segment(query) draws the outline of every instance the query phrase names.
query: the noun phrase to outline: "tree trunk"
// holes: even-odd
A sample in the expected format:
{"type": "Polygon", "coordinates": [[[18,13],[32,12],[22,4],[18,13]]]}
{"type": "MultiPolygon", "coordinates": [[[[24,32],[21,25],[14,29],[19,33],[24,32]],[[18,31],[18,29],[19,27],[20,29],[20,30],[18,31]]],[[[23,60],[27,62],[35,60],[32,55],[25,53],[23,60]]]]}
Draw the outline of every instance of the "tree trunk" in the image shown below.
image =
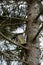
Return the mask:
{"type": "Polygon", "coordinates": [[[39,2],[35,1],[36,2],[32,3],[29,9],[28,19],[27,26],[27,47],[31,46],[29,47],[31,47],[30,51],[28,51],[26,52],[27,56],[27,60],[29,63],[29,65],[39,65],[39,59],[40,55],[39,42],[39,38],[38,38],[32,42],[32,40],[35,36],[38,31],[39,27],[39,23],[35,23],[33,22],[39,14],[40,13],[41,5],[39,2]],[[36,48],[37,47],[39,48],[36,48]]]}

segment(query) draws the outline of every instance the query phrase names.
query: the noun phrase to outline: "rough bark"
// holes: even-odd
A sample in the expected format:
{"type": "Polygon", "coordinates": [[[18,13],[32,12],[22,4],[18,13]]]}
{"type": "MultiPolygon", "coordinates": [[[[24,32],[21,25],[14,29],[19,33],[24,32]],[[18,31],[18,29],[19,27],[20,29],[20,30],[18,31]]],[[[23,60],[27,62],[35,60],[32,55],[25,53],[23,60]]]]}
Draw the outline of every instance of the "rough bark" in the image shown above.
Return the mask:
{"type": "Polygon", "coordinates": [[[33,23],[33,22],[39,14],[40,12],[41,5],[36,1],[35,2],[31,4],[31,6],[29,10],[28,20],[27,27],[27,47],[30,46],[31,46],[31,49],[29,53],[27,50],[27,60],[29,63],[29,65],[39,65],[39,59],[40,53],[38,48],[37,50],[34,46],[33,48],[32,45],[38,47],[39,49],[39,39],[38,37],[35,41],[31,42],[32,38],[33,39],[37,32],[39,28],[39,23],[33,23]]]}

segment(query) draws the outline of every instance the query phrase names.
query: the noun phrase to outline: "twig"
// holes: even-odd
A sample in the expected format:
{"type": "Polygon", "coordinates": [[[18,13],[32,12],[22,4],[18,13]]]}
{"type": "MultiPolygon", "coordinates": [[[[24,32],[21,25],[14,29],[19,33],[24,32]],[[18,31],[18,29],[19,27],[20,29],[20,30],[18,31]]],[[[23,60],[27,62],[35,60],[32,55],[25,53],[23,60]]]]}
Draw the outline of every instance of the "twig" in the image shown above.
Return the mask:
{"type": "Polygon", "coordinates": [[[0,16],[0,18],[5,19],[3,18],[7,19],[6,18],[13,20],[18,20],[23,21],[27,21],[27,19],[20,18],[18,17],[14,17],[4,16],[0,16]]]}
{"type": "Polygon", "coordinates": [[[26,24],[26,22],[23,23],[21,22],[21,23],[14,23],[14,24],[12,23],[12,24],[10,23],[5,24],[3,23],[3,24],[1,23],[0,26],[4,27],[3,26],[13,26],[18,24],[26,24]],[[2,26],[2,25],[4,25],[2,26]]]}
{"type": "MultiPolygon", "coordinates": [[[[6,55],[4,56],[7,57],[10,61],[12,59],[9,55],[8,53],[0,51],[1,56],[2,55],[6,55]]],[[[19,59],[15,56],[13,57],[17,59],[17,61],[25,62],[23,63],[27,64],[29,63],[24,60],[21,60],[19,59]]],[[[13,60],[14,62],[14,59],[13,60]]]]}

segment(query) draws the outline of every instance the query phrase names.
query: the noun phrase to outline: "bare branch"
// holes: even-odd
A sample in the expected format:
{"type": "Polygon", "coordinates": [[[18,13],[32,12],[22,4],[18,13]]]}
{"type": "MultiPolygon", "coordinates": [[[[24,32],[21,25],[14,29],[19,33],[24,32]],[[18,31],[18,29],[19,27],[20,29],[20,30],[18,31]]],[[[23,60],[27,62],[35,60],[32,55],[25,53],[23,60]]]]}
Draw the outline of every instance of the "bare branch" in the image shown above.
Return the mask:
{"type": "MultiPolygon", "coordinates": [[[[6,57],[10,60],[12,60],[12,59],[8,53],[0,51],[0,54],[5,56],[6,57]]],[[[16,56],[13,57],[17,59],[17,61],[25,62],[23,63],[27,64],[29,63],[24,60],[21,60],[16,57],[16,56]]],[[[14,59],[13,60],[14,62],[14,59]]]]}
{"type": "Polygon", "coordinates": [[[7,37],[2,33],[0,31],[0,35],[4,38],[10,42],[12,43],[10,44],[14,44],[23,48],[24,49],[29,50],[29,48],[25,47],[22,45],[18,44],[14,41],[13,41],[7,37]]]}
{"type": "Polygon", "coordinates": [[[19,23],[13,23],[15,24],[11,23],[13,24],[9,23],[6,24],[4,23],[5,21],[2,23],[1,22],[0,26],[4,27],[2,26],[15,26],[17,24],[26,24],[26,22],[22,23],[23,22],[19,23]]]}
{"type": "Polygon", "coordinates": [[[36,21],[39,17],[43,11],[43,8],[34,20],[33,22],[36,23],[38,21],[36,21]]]}
{"type": "Polygon", "coordinates": [[[21,22],[28,20],[26,19],[15,17],[4,16],[0,16],[0,19],[8,19],[6,18],[13,20],[18,20],[23,21],[21,22]]]}
{"type": "Polygon", "coordinates": [[[42,25],[39,29],[37,33],[33,39],[32,41],[34,41],[36,39],[43,27],[43,23],[42,25]]]}

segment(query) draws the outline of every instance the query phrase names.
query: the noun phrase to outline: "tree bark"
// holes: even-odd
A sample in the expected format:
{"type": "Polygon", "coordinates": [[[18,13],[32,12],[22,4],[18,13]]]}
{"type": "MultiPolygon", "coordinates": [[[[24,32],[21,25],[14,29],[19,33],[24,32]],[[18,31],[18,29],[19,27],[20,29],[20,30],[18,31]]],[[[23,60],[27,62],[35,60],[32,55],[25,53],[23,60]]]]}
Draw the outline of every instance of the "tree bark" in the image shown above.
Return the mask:
{"type": "Polygon", "coordinates": [[[38,38],[34,41],[33,42],[31,41],[35,36],[39,28],[39,24],[35,23],[33,23],[33,22],[39,14],[40,13],[41,5],[41,4],[36,1],[33,2],[35,3],[32,3],[29,9],[28,19],[27,26],[27,47],[31,46],[30,52],[28,51],[26,52],[27,56],[27,58],[26,56],[27,60],[25,60],[29,62],[29,65],[39,65],[39,60],[40,54],[39,50],[40,52],[40,49],[37,49],[34,47],[32,47],[32,45],[38,47],[39,48],[39,38],[38,38]]]}

